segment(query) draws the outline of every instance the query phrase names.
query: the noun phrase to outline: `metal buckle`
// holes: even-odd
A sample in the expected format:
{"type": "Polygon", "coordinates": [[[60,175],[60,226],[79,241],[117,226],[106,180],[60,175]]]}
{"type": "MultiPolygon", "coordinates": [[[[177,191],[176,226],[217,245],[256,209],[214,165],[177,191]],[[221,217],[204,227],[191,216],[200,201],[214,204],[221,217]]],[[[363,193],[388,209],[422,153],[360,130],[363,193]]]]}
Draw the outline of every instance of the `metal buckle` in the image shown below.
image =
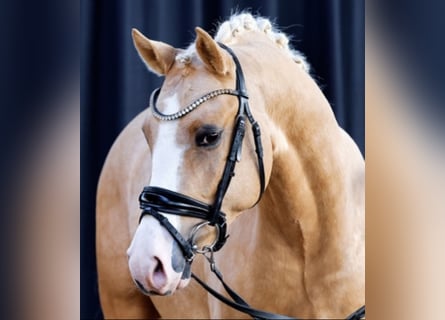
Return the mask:
{"type": "Polygon", "coordinates": [[[211,248],[207,254],[203,254],[204,256],[207,260],[209,262],[211,271],[214,272],[217,270],[216,267],[214,256],[214,252],[211,248]]]}
{"type": "Polygon", "coordinates": [[[196,253],[201,254],[205,254],[213,251],[214,246],[216,245],[220,236],[220,226],[217,224],[213,225],[216,229],[216,235],[214,241],[209,245],[203,245],[200,249],[195,242],[195,239],[200,229],[208,225],[210,225],[210,221],[205,221],[196,225],[195,225],[191,231],[189,241],[192,246],[192,250],[196,253]]]}

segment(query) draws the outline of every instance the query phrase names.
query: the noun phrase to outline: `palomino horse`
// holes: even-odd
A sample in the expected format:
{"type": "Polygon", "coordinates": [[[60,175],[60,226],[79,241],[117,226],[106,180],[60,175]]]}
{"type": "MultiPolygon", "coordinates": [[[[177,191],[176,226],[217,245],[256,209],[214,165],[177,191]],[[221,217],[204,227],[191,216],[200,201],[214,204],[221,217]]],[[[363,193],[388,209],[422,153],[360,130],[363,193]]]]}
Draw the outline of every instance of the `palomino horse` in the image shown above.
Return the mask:
{"type": "Polygon", "coordinates": [[[152,94],[150,107],[134,119],[119,136],[109,153],[100,178],[97,200],[97,259],[101,305],[106,318],[238,318],[246,316],[216,300],[190,279],[190,263],[194,274],[219,292],[224,288],[208,267],[209,251],[214,259],[226,282],[254,307],[294,317],[327,318],[345,317],[364,303],[364,160],[353,140],[340,128],[327,101],[309,74],[307,65],[301,54],[289,47],[287,37],[272,27],[269,20],[247,14],[238,14],[221,24],[214,39],[201,29],[196,27],[197,40],[184,51],[150,39],[133,29],[133,38],[137,51],[150,71],[166,77],[162,87],[152,94]],[[238,115],[242,109],[246,112],[245,135],[238,140],[238,115]],[[234,156],[237,161],[233,178],[224,171],[234,156]],[[252,134],[250,121],[255,119],[261,130],[261,136],[252,134]],[[266,187],[258,203],[262,181],[266,187]],[[229,181],[218,195],[225,176],[229,181]],[[137,201],[142,189],[141,202],[142,216],[137,201]],[[226,226],[230,236],[224,245],[226,226]],[[235,143],[240,146],[232,153],[235,143]],[[208,255],[199,255],[200,250],[208,255]]]}

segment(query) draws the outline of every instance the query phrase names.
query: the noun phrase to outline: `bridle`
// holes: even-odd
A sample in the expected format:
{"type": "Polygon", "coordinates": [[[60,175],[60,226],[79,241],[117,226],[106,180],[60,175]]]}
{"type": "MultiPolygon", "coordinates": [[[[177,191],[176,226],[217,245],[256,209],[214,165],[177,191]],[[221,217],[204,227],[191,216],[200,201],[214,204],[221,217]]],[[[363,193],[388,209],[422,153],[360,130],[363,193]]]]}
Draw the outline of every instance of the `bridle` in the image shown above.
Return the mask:
{"type": "MultiPolygon", "coordinates": [[[[252,115],[248,102],[248,96],[243,72],[239,61],[232,49],[221,43],[217,43],[231,55],[236,67],[236,89],[220,89],[209,92],[183,109],[173,114],[166,115],[159,111],[156,105],[161,88],[155,89],[150,98],[150,108],[157,119],[165,121],[171,121],[181,118],[194,110],[203,103],[217,96],[226,94],[236,96],[239,102],[231,144],[222,176],[218,185],[213,203],[210,205],[180,193],[158,187],[149,186],[145,187],[140,195],[139,200],[142,211],[139,219],[139,223],[145,215],[152,215],[169,232],[178,244],[182,251],[186,261],[186,265],[182,277],[187,279],[191,276],[210,293],[223,302],[234,308],[255,318],[276,319],[296,319],[289,317],[258,310],[252,308],[224,282],[222,275],[216,267],[213,254],[222,248],[228,238],[227,231],[226,215],[221,210],[224,198],[232,178],[235,174],[235,166],[241,159],[242,145],[246,128],[246,118],[250,123],[255,143],[255,149],[257,157],[260,186],[259,198],[253,206],[259,202],[265,188],[265,177],[260,127],[252,115]],[[202,254],[209,260],[211,270],[218,278],[233,301],[218,293],[193,274],[191,274],[191,264],[196,254],[202,254]],[[196,224],[187,239],[170,223],[168,219],[158,212],[201,219],[203,222],[196,224]],[[199,230],[206,226],[214,226],[216,234],[215,240],[210,244],[199,248],[195,241],[199,230]]],[[[348,319],[358,319],[364,315],[364,306],[347,318],[348,319]]]]}
{"type": "Polygon", "coordinates": [[[167,115],[160,112],[156,106],[160,88],[156,89],[152,94],[150,100],[150,106],[155,117],[161,120],[172,121],[184,116],[195,109],[203,103],[219,95],[227,94],[237,96],[239,101],[239,106],[235,121],[231,144],[222,176],[219,182],[212,206],[182,194],[162,188],[149,186],[144,188],[139,198],[142,213],[139,219],[148,214],[157,219],[175,239],[181,248],[187,263],[191,263],[196,253],[216,252],[223,247],[227,238],[227,232],[226,215],[221,210],[225,194],[235,173],[236,163],[241,160],[242,145],[246,127],[246,118],[250,122],[254,138],[258,163],[260,186],[260,191],[258,199],[254,205],[260,200],[265,187],[265,177],[263,159],[263,150],[261,140],[261,133],[259,125],[255,120],[249,108],[247,92],[243,73],[239,62],[232,50],[224,45],[219,44],[231,54],[236,65],[236,89],[221,89],[212,91],[198,99],[190,105],[175,114],[167,115]],[[163,215],[159,214],[159,212],[197,218],[205,221],[193,227],[190,237],[186,239],[177,231],[163,215]],[[193,240],[198,231],[205,225],[214,226],[217,234],[215,242],[198,249],[193,240]]]}

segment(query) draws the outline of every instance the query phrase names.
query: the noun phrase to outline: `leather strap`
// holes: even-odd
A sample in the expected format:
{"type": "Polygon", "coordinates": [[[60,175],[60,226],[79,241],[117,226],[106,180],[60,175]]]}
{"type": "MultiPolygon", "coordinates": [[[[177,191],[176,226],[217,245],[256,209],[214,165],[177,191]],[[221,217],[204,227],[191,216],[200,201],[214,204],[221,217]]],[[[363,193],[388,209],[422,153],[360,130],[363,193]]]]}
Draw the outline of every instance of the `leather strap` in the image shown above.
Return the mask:
{"type": "Polygon", "coordinates": [[[365,317],[365,305],[364,305],[361,307],[346,318],[346,320],[357,320],[361,319],[365,317]]]}
{"type": "MultiPolygon", "coordinates": [[[[202,287],[216,298],[222,302],[235,309],[241,312],[249,315],[254,318],[263,319],[299,319],[297,318],[268,312],[252,308],[235,292],[231,289],[223,279],[222,275],[218,269],[216,268],[214,264],[211,264],[211,271],[215,274],[222,284],[226,291],[233,300],[232,301],[225,297],[209,286],[200,279],[192,272],[192,278],[196,280],[202,287]]],[[[346,320],[359,320],[365,317],[365,306],[362,306],[357,310],[347,317],[346,320]]]]}
{"type": "Polygon", "coordinates": [[[238,58],[231,48],[221,43],[217,43],[231,55],[236,67],[237,72],[236,89],[240,94],[237,96],[239,97],[240,109],[239,113],[244,112],[246,115],[251,125],[254,138],[256,151],[257,155],[258,165],[260,180],[260,191],[258,199],[254,206],[259,202],[263,193],[265,189],[265,176],[263,158],[263,149],[261,139],[261,132],[259,124],[257,123],[252,114],[248,102],[248,98],[246,84],[243,71],[240,63],[238,58]]]}
{"type": "Polygon", "coordinates": [[[148,214],[152,216],[157,219],[162,226],[167,230],[178,243],[182,251],[186,261],[191,262],[193,259],[195,254],[193,250],[192,246],[176,229],[169,221],[166,217],[158,213],[155,209],[151,208],[143,209],[140,219],[144,216],[148,214]]]}
{"type": "MultiPolygon", "coordinates": [[[[149,186],[144,188],[139,198],[140,205],[141,209],[145,209],[146,207],[158,209],[160,211],[167,213],[193,217],[201,219],[207,219],[210,206],[202,202],[182,194],[166,189],[158,187],[149,186]]],[[[226,216],[223,212],[220,214],[226,216]]]]}
{"type": "Polygon", "coordinates": [[[233,136],[231,146],[227,160],[224,169],[223,174],[217,188],[213,205],[212,205],[210,213],[210,224],[212,225],[216,223],[222,204],[225,195],[232,178],[235,174],[235,166],[240,153],[241,148],[245,132],[245,121],[243,115],[238,115],[237,118],[233,136]]]}
{"type": "Polygon", "coordinates": [[[265,177],[263,159],[263,150],[261,140],[261,136],[260,127],[253,117],[249,107],[247,89],[245,83],[246,83],[241,65],[236,55],[232,49],[221,43],[217,43],[231,55],[236,67],[236,92],[238,92],[239,106],[235,124],[231,147],[227,161],[224,169],[223,174],[218,186],[211,212],[211,217],[210,224],[216,223],[217,215],[221,208],[223,200],[231,180],[235,173],[235,166],[237,161],[240,161],[243,140],[245,133],[245,119],[246,115],[251,124],[254,137],[257,156],[260,181],[260,190],[258,199],[253,206],[255,206],[260,200],[265,188],[265,177]]]}
{"type": "MultiPolygon", "coordinates": [[[[210,206],[192,198],[176,192],[162,188],[149,186],[144,188],[139,198],[140,206],[142,210],[139,223],[143,216],[149,214],[158,220],[177,241],[184,253],[187,254],[187,259],[191,257],[191,245],[189,241],[184,239],[176,229],[169,223],[168,219],[157,212],[192,217],[204,220],[209,220],[209,214],[210,206]]],[[[226,217],[223,212],[219,212],[216,222],[219,228],[219,236],[215,244],[212,249],[215,252],[222,248],[228,238],[227,233],[227,228],[226,217]]]]}
{"type": "Polygon", "coordinates": [[[261,141],[261,133],[259,125],[256,121],[252,121],[254,122],[251,122],[255,143],[255,150],[257,154],[258,162],[258,166],[260,181],[260,194],[254,206],[261,200],[261,197],[265,189],[265,173],[263,159],[263,149],[261,141]]]}
{"type": "Polygon", "coordinates": [[[220,278],[220,280],[226,290],[234,301],[232,301],[219,293],[212,288],[206,284],[193,273],[192,274],[192,278],[194,278],[202,287],[216,298],[231,307],[241,312],[249,315],[254,318],[263,319],[296,319],[296,318],[272,313],[252,308],[246,303],[235,293],[235,298],[231,295],[235,292],[220,278]]]}

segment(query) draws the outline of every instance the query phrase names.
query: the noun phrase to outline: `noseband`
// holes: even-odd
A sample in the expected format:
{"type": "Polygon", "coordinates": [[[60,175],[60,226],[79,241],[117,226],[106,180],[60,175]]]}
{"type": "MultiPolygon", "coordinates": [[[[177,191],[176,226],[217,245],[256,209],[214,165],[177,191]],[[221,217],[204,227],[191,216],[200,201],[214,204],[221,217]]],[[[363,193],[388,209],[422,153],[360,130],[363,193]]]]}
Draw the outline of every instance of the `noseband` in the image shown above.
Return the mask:
{"type": "MultiPolygon", "coordinates": [[[[248,104],[248,96],[243,73],[239,60],[233,51],[222,43],[217,43],[231,55],[236,67],[236,89],[222,89],[211,91],[183,109],[173,114],[167,115],[159,111],[156,104],[160,89],[154,90],[150,98],[150,104],[154,117],[160,120],[170,121],[178,119],[193,111],[203,103],[219,95],[227,94],[238,97],[239,104],[233,132],[231,145],[222,176],[217,188],[213,204],[210,205],[182,194],[164,188],[148,186],[144,188],[139,198],[141,212],[139,223],[145,215],[150,215],[159,221],[162,226],[169,232],[179,245],[187,262],[182,278],[190,278],[190,267],[196,254],[203,254],[210,263],[211,271],[216,275],[231,298],[231,300],[217,292],[193,274],[191,275],[199,284],[216,298],[235,309],[256,318],[267,319],[295,319],[295,318],[259,310],[252,308],[235,292],[224,282],[223,277],[215,265],[213,253],[221,249],[228,238],[227,232],[226,215],[221,210],[223,200],[232,178],[235,174],[235,164],[241,160],[241,153],[246,125],[246,118],[250,122],[255,142],[255,150],[257,155],[260,185],[260,191],[258,199],[254,205],[256,205],[260,200],[265,188],[265,177],[263,159],[263,152],[260,127],[253,117],[248,104]],[[168,219],[158,212],[200,219],[204,221],[197,224],[193,227],[188,239],[184,238],[176,228],[170,223],[168,219]],[[214,226],[216,231],[216,236],[214,242],[199,248],[194,241],[199,230],[207,225],[214,226]]],[[[349,320],[359,319],[365,315],[364,305],[345,319],[349,320]]]]}
{"type": "Polygon", "coordinates": [[[162,188],[149,186],[144,188],[139,198],[140,206],[142,210],[139,222],[147,214],[157,219],[167,230],[178,243],[187,261],[191,263],[196,253],[206,252],[210,251],[215,252],[222,248],[226,241],[227,235],[226,215],[221,210],[222,205],[226,192],[235,173],[235,165],[241,158],[242,145],[246,127],[246,118],[250,122],[254,138],[257,157],[260,183],[260,191],[257,203],[260,199],[265,187],[265,177],[263,159],[263,150],[261,140],[261,133],[259,125],[254,119],[249,107],[247,91],[243,72],[238,59],[231,49],[220,43],[219,45],[230,53],[236,66],[236,89],[220,89],[209,92],[185,108],[171,115],[162,114],[155,105],[161,88],[156,89],[151,95],[150,104],[153,114],[157,119],[168,121],[179,119],[192,111],[205,102],[219,95],[227,94],[238,97],[239,104],[229,152],[221,179],[217,188],[214,200],[212,205],[207,204],[180,193],[162,188]],[[194,227],[188,239],[184,238],[160,212],[205,220],[194,227]],[[202,248],[198,248],[194,241],[196,234],[205,224],[216,227],[217,237],[213,243],[202,248]]]}

